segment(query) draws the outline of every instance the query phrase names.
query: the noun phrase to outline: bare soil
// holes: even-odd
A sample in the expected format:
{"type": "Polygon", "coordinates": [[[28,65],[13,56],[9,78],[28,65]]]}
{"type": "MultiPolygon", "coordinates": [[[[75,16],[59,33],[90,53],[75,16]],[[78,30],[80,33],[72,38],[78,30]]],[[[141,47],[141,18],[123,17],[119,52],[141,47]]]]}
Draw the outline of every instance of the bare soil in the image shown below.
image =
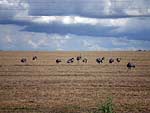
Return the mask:
{"type": "Polygon", "coordinates": [[[108,97],[112,97],[116,112],[119,113],[150,113],[150,52],[23,52],[0,52],[0,113],[92,113],[97,106],[102,104],[108,97]],[[67,59],[81,55],[89,60],[87,64],[80,62],[75,61],[73,64],[67,64],[66,61],[67,59]],[[121,57],[122,59],[120,63],[116,62],[112,64],[109,64],[108,59],[111,58],[116,58],[121,57]],[[132,62],[136,64],[136,69],[128,70],[126,66],[128,62],[132,62]],[[98,57],[102,57],[105,56],[105,60],[103,64],[97,64],[95,60],[98,57]],[[61,58],[63,62],[59,64],[56,64],[55,61],[57,58],[61,58]],[[23,64],[20,61],[21,58],[27,58],[27,62],[23,64]],[[33,62],[32,57],[36,55],[39,58],[33,62]]]}

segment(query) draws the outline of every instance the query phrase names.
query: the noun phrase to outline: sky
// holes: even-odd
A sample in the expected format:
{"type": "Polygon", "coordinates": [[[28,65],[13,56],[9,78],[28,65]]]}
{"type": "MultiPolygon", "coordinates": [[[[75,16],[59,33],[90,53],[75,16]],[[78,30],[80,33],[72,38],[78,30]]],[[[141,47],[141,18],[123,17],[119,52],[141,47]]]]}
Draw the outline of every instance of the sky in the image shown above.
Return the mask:
{"type": "Polygon", "coordinates": [[[110,51],[116,51],[143,50],[150,50],[150,0],[0,0],[0,50],[15,50],[48,51],[110,51]]]}

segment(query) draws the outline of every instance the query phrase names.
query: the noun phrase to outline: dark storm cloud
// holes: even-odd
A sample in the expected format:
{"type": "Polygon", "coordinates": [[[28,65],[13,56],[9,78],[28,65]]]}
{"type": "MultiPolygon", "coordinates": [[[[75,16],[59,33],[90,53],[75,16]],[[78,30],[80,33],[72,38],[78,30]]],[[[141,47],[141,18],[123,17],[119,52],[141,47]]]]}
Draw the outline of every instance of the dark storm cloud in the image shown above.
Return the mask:
{"type": "Polygon", "coordinates": [[[149,35],[150,37],[150,26],[149,28],[145,28],[138,30],[133,28],[131,31],[123,32],[113,32],[113,30],[118,29],[119,29],[119,27],[107,26],[102,26],[96,25],[98,26],[87,25],[83,25],[79,24],[75,25],[66,25],[58,23],[51,23],[53,24],[43,25],[31,24],[23,29],[23,31],[34,32],[39,32],[43,33],[54,34],[52,33],[63,35],[72,34],[84,36],[101,37],[126,37],[130,39],[145,40],[150,40],[149,35]]]}

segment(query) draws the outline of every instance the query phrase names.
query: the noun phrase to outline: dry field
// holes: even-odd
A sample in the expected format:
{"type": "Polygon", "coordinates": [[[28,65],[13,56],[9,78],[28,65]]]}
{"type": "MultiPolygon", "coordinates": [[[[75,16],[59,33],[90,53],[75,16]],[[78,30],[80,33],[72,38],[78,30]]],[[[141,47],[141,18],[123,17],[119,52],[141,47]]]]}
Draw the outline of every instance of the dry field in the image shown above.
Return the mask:
{"type": "Polygon", "coordinates": [[[107,97],[112,97],[117,113],[150,113],[150,52],[5,52],[0,52],[0,113],[92,113],[93,110],[107,99],[107,97]],[[66,61],[69,58],[74,57],[80,55],[80,53],[85,57],[88,58],[88,63],[86,64],[76,62],[72,64],[67,64],[66,61]],[[109,64],[107,59],[112,58],[121,57],[122,61],[119,63],[109,64]],[[128,70],[126,67],[126,63],[130,61],[136,63],[136,68],[132,70],[128,70]],[[103,64],[96,64],[95,60],[98,56],[100,57],[104,56],[106,59],[103,64]],[[60,64],[56,64],[55,61],[56,58],[60,58],[64,61],[60,64]],[[28,59],[27,63],[23,64],[19,60],[24,57],[28,59]],[[38,56],[38,61],[32,61],[32,56],[38,56]]]}

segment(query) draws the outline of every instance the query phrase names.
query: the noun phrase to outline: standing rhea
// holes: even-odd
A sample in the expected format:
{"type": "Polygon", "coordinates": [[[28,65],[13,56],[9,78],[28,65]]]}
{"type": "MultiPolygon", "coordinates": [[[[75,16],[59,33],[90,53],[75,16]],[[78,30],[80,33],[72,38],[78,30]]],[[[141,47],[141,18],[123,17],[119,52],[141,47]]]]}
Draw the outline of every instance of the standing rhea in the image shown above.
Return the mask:
{"type": "Polygon", "coordinates": [[[26,58],[22,58],[20,61],[22,62],[20,63],[26,63],[27,61],[27,59],[26,58]]]}
{"type": "Polygon", "coordinates": [[[96,62],[100,64],[101,63],[103,63],[103,60],[101,58],[97,58],[96,61],[96,62]]]}
{"type": "Polygon", "coordinates": [[[35,56],[31,59],[33,60],[37,60],[37,56],[35,56]]]}
{"type": "Polygon", "coordinates": [[[61,59],[56,59],[56,62],[57,64],[62,62],[61,59]]]}
{"type": "Polygon", "coordinates": [[[127,67],[128,69],[135,68],[135,64],[134,64],[130,62],[127,64],[127,67]]]}
{"type": "Polygon", "coordinates": [[[74,62],[74,58],[71,58],[67,60],[67,63],[73,63],[74,62]]]}
{"type": "Polygon", "coordinates": [[[85,58],[81,61],[84,63],[88,63],[86,62],[88,61],[87,58],[85,58]]]}
{"type": "Polygon", "coordinates": [[[79,61],[83,58],[81,56],[77,56],[76,59],[78,62],[79,64],[79,61]]]}
{"type": "Polygon", "coordinates": [[[113,63],[114,61],[114,59],[112,57],[110,60],[109,58],[109,63],[113,63]]]}
{"type": "Polygon", "coordinates": [[[121,62],[121,58],[116,58],[117,63],[118,62],[121,62]]]}

